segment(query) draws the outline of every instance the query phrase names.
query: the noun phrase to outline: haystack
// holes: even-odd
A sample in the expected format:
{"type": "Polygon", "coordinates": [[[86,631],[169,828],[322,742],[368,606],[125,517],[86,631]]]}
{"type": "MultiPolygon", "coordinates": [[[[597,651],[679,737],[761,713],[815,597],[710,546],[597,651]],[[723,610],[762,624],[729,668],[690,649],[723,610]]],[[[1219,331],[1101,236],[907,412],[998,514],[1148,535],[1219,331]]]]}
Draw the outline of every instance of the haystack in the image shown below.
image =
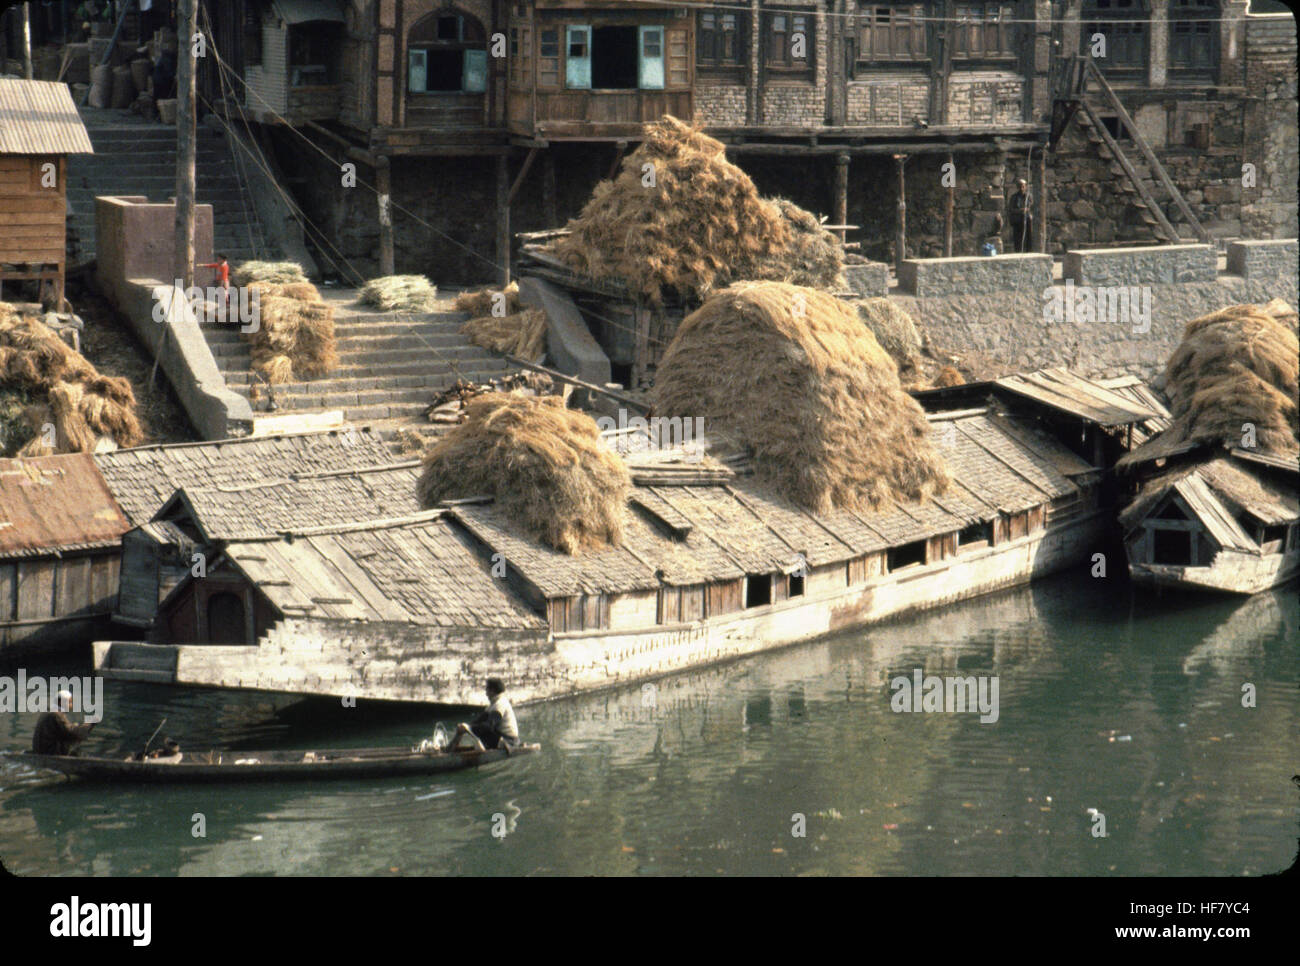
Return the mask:
{"type": "Polygon", "coordinates": [[[472,318],[476,318],[493,314],[497,296],[502,294],[505,296],[500,315],[515,314],[523,308],[517,282],[510,282],[504,289],[489,287],[461,292],[454,299],[454,310],[468,313],[472,318]]]}
{"type": "Polygon", "coordinates": [[[95,367],[34,316],[21,316],[7,303],[0,303],[0,381],[9,391],[4,445],[12,446],[30,434],[23,449],[24,456],[40,452],[92,452],[101,436],[111,437],[119,446],[134,446],[143,441],[133,390],[127,379],[99,374],[95,367]],[[44,429],[48,425],[55,427],[55,444],[51,450],[44,429]],[[15,407],[19,399],[31,402],[22,406],[21,417],[15,407]]]}
{"type": "Polygon", "coordinates": [[[530,308],[501,318],[489,315],[471,319],[461,326],[460,332],[465,335],[475,344],[493,351],[514,355],[530,361],[538,360],[546,352],[547,322],[545,313],[541,309],[530,308]]]}
{"type": "Polygon", "coordinates": [[[1271,452],[1295,452],[1300,434],[1300,414],[1297,410],[1298,375],[1300,371],[1300,343],[1293,328],[1295,313],[1287,304],[1278,299],[1266,305],[1236,305],[1187,323],[1182,341],[1169,360],[1161,380],[1173,421],[1162,442],[1219,442],[1241,446],[1246,423],[1255,427],[1256,446],[1271,452]]]}
{"type": "Polygon", "coordinates": [[[286,283],[254,283],[249,287],[258,293],[258,328],[243,335],[251,342],[250,352],[253,366],[271,385],[279,384],[299,379],[323,375],[338,366],[334,328],[334,307],[320,299],[315,287],[305,281],[286,283]]]}
{"type": "Polygon", "coordinates": [[[491,393],[474,398],[466,409],[466,421],[436,443],[424,455],[424,469],[417,486],[418,500],[428,509],[447,499],[489,495],[523,531],[556,549],[569,554],[621,543],[622,519],[631,482],[622,460],[605,446],[596,423],[586,414],[565,408],[558,397],[529,397],[491,393]]]}
{"type": "Polygon", "coordinates": [[[654,391],[655,414],[665,417],[703,417],[708,437],[727,436],[754,451],[755,471],[797,504],[811,511],[880,508],[894,501],[918,501],[946,489],[949,477],[944,463],[932,445],[924,412],[902,389],[895,364],[849,306],[829,294],[782,283],[739,283],[711,297],[682,323],[658,367],[654,391]]]}
{"type": "Polygon", "coordinates": [[[916,366],[922,347],[922,341],[912,317],[889,298],[865,298],[855,303],[860,320],[870,329],[876,340],[901,369],[916,366]]]}
{"type": "Polygon", "coordinates": [[[393,275],[370,280],[361,289],[358,295],[358,302],[386,311],[404,311],[425,313],[434,311],[437,304],[437,289],[424,275],[393,275]]]}
{"type": "Polygon", "coordinates": [[[553,241],[548,248],[573,271],[594,278],[618,281],[657,306],[669,292],[691,302],[740,279],[764,279],[835,288],[842,287],[843,250],[838,238],[822,228],[814,216],[788,202],[763,199],[746,173],[726,160],[724,145],[695,128],[667,115],[646,128],[644,143],[624,160],[617,178],[599,183],[579,216],[568,224],[569,234],[553,241]]]}
{"type": "Polygon", "coordinates": [[[244,286],[254,282],[283,283],[300,283],[307,282],[308,278],[299,264],[291,262],[270,262],[253,260],[241,263],[231,270],[231,282],[237,286],[244,286]]]}

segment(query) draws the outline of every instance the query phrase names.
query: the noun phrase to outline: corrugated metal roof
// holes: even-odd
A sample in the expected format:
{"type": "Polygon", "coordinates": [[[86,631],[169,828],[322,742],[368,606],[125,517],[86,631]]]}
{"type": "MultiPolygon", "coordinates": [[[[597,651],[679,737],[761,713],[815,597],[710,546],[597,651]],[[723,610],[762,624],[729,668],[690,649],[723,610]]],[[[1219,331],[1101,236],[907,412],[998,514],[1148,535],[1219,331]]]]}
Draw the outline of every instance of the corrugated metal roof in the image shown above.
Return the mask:
{"type": "Polygon", "coordinates": [[[55,82],[0,78],[0,154],[55,155],[94,153],[88,134],[72,100],[69,86],[55,82]]]}
{"type": "Polygon", "coordinates": [[[1160,413],[1096,382],[1081,377],[1063,368],[1053,368],[1031,373],[1010,375],[996,380],[994,384],[1000,389],[1104,426],[1122,425],[1140,422],[1159,417],[1160,413]]]}
{"type": "Polygon", "coordinates": [[[85,454],[68,454],[36,458],[0,460],[0,557],[29,556],[51,552],[116,545],[129,525],[90,456],[85,454]]]}
{"type": "Polygon", "coordinates": [[[341,3],[336,0],[274,0],[275,11],[285,22],[291,25],[310,22],[326,21],[331,22],[344,22],[344,15],[341,3]]]}

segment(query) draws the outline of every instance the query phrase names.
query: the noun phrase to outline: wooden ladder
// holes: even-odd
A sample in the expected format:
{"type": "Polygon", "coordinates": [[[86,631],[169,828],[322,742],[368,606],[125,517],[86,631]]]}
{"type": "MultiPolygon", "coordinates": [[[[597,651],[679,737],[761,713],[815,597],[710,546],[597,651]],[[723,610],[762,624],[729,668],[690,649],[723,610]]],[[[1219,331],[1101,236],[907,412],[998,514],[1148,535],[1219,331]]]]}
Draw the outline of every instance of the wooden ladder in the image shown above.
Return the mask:
{"type": "Polygon", "coordinates": [[[1080,125],[1103,159],[1109,161],[1112,173],[1125,179],[1119,182],[1121,190],[1136,197],[1130,199],[1145,223],[1169,243],[1178,245],[1182,240],[1154,198],[1143,177],[1102,122],[1097,106],[1088,98],[1088,81],[1094,80],[1104,100],[1138,148],[1154,180],[1159,181],[1201,243],[1213,243],[1210,234],[1198,221],[1187,202],[1162,165],[1092,58],[1080,55],[1068,66],[1058,103],[1054,109],[1052,143],[1058,139],[1071,118],[1077,116],[1080,125]]]}

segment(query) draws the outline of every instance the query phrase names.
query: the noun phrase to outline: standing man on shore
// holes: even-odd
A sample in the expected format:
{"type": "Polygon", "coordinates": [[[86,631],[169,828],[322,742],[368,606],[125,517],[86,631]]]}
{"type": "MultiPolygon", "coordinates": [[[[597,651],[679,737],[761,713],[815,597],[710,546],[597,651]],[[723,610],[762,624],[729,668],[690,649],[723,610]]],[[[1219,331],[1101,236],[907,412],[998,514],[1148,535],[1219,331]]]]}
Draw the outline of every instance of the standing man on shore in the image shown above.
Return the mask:
{"type": "Polygon", "coordinates": [[[1016,183],[1017,191],[1009,200],[1009,219],[1012,227],[1014,251],[1025,252],[1032,250],[1032,228],[1031,199],[1027,189],[1028,185],[1026,179],[1018,179],[1016,183]]]}

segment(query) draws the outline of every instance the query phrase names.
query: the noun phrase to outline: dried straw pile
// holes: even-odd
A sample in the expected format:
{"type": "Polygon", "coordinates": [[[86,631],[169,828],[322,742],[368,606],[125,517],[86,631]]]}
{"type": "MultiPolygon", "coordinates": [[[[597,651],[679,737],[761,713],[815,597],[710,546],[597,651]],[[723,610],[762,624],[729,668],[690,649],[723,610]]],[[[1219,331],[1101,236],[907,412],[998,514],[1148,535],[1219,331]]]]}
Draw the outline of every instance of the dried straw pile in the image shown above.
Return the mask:
{"type": "Polygon", "coordinates": [[[358,301],[385,311],[404,311],[425,313],[434,311],[437,304],[437,290],[427,277],[420,275],[393,275],[370,280],[359,290],[358,301]]]}
{"type": "Polygon", "coordinates": [[[231,284],[241,287],[256,282],[281,283],[300,283],[309,281],[300,265],[292,262],[245,261],[231,270],[231,284]]]}
{"type": "Polygon", "coordinates": [[[922,500],[947,488],[948,470],[930,442],[928,425],[920,406],[902,391],[896,366],[850,307],[827,293],[780,283],[740,283],[716,294],[683,321],[658,368],[654,390],[655,414],[665,417],[703,417],[709,438],[725,434],[753,450],[755,470],[800,506],[812,511],[877,508],[895,501],[922,500]]]}
{"type": "Polygon", "coordinates": [[[19,455],[45,455],[52,452],[92,452],[101,436],[111,437],[119,446],[134,446],[143,441],[143,434],[135,409],[135,397],[127,379],[102,375],[84,358],[35,317],[20,316],[8,303],[0,303],[0,384],[38,401],[23,411],[23,421],[34,436],[22,448],[19,455]],[[51,448],[40,429],[47,424],[55,426],[55,444],[51,448]]]}
{"type": "Polygon", "coordinates": [[[842,288],[843,251],[838,238],[823,229],[812,215],[788,202],[763,199],[746,173],[726,160],[723,144],[669,115],[647,126],[644,143],[625,159],[616,179],[599,183],[580,215],[568,224],[569,234],[552,242],[548,248],[572,270],[593,278],[617,280],[657,306],[669,292],[693,302],[739,279],[776,280],[814,286],[842,288]],[[654,186],[647,185],[647,163],[653,167],[654,186]]]}
{"type": "Polygon", "coordinates": [[[565,408],[559,397],[533,397],[488,393],[469,401],[465,421],[427,451],[416,492],[421,505],[430,509],[443,500],[491,494],[503,511],[528,534],[563,552],[574,554],[585,548],[598,549],[622,541],[622,519],[631,482],[625,465],[601,440],[599,428],[589,415],[565,408]]]}
{"type": "Polygon", "coordinates": [[[1166,446],[1182,441],[1213,442],[1242,445],[1244,423],[1255,426],[1257,447],[1274,452],[1295,452],[1300,431],[1297,402],[1300,347],[1295,330],[1296,311],[1279,299],[1264,305],[1236,305],[1187,323],[1182,341],[1169,360],[1161,380],[1174,421],[1161,439],[1166,446]]]}
{"type": "Polygon", "coordinates": [[[517,282],[510,282],[505,289],[489,287],[459,293],[454,300],[455,311],[465,312],[475,318],[493,314],[495,297],[502,293],[505,297],[502,315],[515,314],[523,308],[517,282]]]}
{"type": "Polygon", "coordinates": [[[547,320],[544,312],[540,309],[529,308],[501,318],[489,315],[468,320],[460,329],[474,344],[501,353],[511,354],[530,361],[537,361],[546,351],[547,320]]]}
{"type": "Polygon", "coordinates": [[[869,298],[855,302],[859,317],[869,328],[879,344],[891,357],[901,369],[915,366],[921,353],[922,341],[914,322],[908,313],[888,298],[869,298]]]}
{"type": "Polygon", "coordinates": [[[253,367],[272,385],[323,375],[338,366],[334,328],[334,307],[321,299],[315,287],[304,280],[297,282],[254,282],[249,286],[258,296],[259,323],[255,331],[243,334],[250,341],[253,367]]]}

